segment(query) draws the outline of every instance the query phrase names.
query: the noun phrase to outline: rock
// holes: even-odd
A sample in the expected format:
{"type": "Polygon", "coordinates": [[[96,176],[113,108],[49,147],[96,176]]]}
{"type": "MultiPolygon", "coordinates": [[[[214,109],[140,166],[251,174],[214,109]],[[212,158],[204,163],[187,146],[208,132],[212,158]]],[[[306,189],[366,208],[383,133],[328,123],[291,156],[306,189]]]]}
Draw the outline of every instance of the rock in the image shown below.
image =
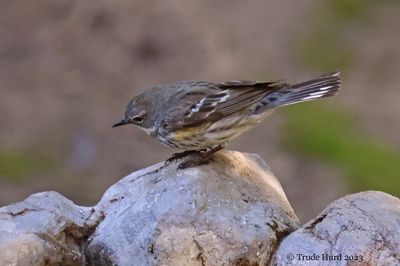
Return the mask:
{"type": "Polygon", "coordinates": [[[91,208],[81,207],[76,206],[69,200],[55,192],[44,192],[31,195],[25,201],[0,208],[0,265],[82,265],[85,260],[82,250],[82,243],[84,243],[88,233],[85,229],[85,221],[90,215],[91,208]]]}
{"type": "Polygon", "coordinates": [[[177,164],[166,166],[161,163],[131,174],[108,189],[99,203],[93,207],[78,207],[55,191],[34,194],[22,202],[0,208],[0,265],[190,265],[389,265],[400,265],[400,200],[382,192],[363,192],[347,196],[332,203],[316,218],[299,228],[297,219],[279,183],[267,165],[256,155],[227,151],[216,153],[212,164],[176,171],[177,164]]]}
{"type": "Polygon", "coordinates": [[[92,265],[213,265],[262,265],[269,261],[281,238],[297,227],[298,221],[279,183],[267,165],[258,156],[230,151],[216,153],[213,162],[208,165],[176,171],[177,165],[164,166],[159,164],[131,174],[109,188],[94,210],[104,218],[88,241],[87,252],[88,263],[92,265]]]}
{"type": "Polygon", "coordinates": [[[347,196],[333,202],[316,218],[312,220],[285,238],[280,245],[271,265],[400,265],[400,200],[383,192],[368,191],[347,196]]]}

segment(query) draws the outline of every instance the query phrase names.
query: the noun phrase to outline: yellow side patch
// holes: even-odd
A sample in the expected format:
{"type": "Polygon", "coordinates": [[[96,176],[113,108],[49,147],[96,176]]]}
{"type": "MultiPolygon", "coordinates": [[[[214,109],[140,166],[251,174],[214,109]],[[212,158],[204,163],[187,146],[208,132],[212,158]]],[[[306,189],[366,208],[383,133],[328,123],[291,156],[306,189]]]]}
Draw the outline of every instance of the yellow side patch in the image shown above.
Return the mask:
{"type": "Polygon", "coordinates": [[[195,127],[193,127],[185,128],[177,130],[172,133],[172,138],[177,141],[182,141],[189,138],[194,138],[200,134],[202,134],[204,129],[207,128],[208,124],[204,124],[206,125],[202,125],[195,127]]]}

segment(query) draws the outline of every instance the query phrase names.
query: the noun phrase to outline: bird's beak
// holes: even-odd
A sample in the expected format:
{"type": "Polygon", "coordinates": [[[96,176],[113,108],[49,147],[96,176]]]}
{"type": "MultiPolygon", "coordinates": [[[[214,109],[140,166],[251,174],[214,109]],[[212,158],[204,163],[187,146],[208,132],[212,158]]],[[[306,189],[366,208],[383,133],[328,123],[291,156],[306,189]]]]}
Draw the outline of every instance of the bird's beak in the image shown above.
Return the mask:
{"type": "Polygon", "coordinates": [[[121,121],[113,125],[112,127],[117,127],[125,125],[129,123],[127,120],[121,120],[121,121]]]}

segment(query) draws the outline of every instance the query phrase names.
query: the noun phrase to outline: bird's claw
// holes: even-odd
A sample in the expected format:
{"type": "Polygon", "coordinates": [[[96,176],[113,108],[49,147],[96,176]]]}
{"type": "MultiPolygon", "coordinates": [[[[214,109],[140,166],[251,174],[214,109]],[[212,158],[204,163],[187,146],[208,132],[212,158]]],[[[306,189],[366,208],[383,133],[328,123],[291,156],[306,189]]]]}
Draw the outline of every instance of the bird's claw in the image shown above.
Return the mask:
{"type": "Polygon", "coordinates": [[[211,156],[206,156],[208,157],[200,157],[189,159],[186,160],[178,165],[177,170],[180,170],[196,166],[208,164],[211,160],[211,156]]]}
{"type": "Polygon", "coordinates": [[[165,165],[168,165],[181,159],[185,157],[184,161],[179,164],[177,170],[179,170],[183,169],[200,165],[208,164],[210,161],[214,153],[224,148],[223,144],[218,146],[216,146],[209,149],[197,150],[190,150],[179,153],[175,153],[169,158],[165,161],[165,165]]]}
{"type": "Polygon", "coordinates": [[[179,153],[174,153],[171,157],[166,160],[164,165],[168,165],[174,162],[176,162],[180,159],[192,154],[199,153],[199,151],[191,150],[187,151],[186,151],[179,153]]]}

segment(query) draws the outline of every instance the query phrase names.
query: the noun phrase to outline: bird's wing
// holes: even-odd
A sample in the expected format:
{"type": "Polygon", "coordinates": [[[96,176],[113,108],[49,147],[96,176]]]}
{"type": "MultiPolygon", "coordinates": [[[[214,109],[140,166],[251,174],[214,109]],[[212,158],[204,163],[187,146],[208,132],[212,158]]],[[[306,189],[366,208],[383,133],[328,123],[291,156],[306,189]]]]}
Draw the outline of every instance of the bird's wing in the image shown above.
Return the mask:
{"type": "Polygon", "coordinates": [[[180,110],[179,114],[173,114],[173,120],[170,124],[170,129],[175,130],[187,127],[193,127],[201,124],[206,121],[211,122],[216,121],[222,118],[242,110],[247,107],[259,101],[267,95],[287,85],[286,84],[277,82],[238,81],[231,81],[227,82],[214,84],[209,83],[210,88],[206,90],[206,94],[199,97],[188,105],[185,105],[185,110],[180,110]]]}

